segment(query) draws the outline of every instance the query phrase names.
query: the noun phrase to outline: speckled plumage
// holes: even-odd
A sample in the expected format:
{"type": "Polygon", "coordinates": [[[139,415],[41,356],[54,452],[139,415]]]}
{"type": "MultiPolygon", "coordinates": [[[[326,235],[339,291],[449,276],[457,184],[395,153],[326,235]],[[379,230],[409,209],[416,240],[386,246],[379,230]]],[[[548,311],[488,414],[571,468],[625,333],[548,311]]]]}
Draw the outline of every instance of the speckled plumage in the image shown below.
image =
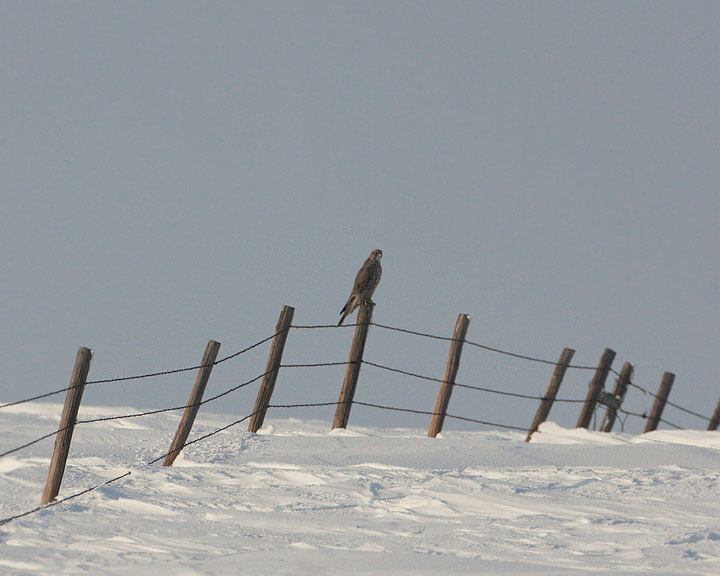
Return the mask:
{"type": "Polygon", "coordinates": [[[341,311],[341,316],[338,326],[342,324],[345,318],[355,310],[358,306],[364,302],[372,302],[371,298],[381,278],[382,272],[380,261],[382,257],[382,251],[378,249],[372,251],[370,255],[364,263],[357,274],[352,291],[345,305],[341,311]]]}

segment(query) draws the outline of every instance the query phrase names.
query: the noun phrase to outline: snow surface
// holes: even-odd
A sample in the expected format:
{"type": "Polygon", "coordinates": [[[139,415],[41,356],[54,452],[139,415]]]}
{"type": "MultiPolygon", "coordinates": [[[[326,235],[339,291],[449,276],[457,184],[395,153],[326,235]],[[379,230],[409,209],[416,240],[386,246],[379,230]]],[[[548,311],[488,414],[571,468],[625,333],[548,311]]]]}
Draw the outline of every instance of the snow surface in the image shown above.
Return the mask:
{"type": "MultiPolygon", "coordinates": [[[[85,424],[77,426],[60,498],[131,470],[130,477],[0,527],[0,574],[175,574],[180,575],[227,574],[414,574],[720,574],[720,432],[662,431],[636,436],[563,429],[548,421],[528,444],[522,434],[495,431],[447,432],[438,439],[427,438],[423,429],[372,429],[352,426],[346,431],[329,431],[329,422],[269,419],[260,434],[249,434],[242,424],[186,448],[172,468],[144,464],[167,451],[180,415],[171,413],[130,420],[85,424]]],[[[38,506],[52,450],[52,438],[0,459],[0,518],[4,518],[38,506]]],[[[0,453],[54,430],[62,405],[35,403],[0,409],[0,453]]],[[[232,422],[236,416],[200,412],[190,439],[232,422]]],[[[122,408],[82,407],[80,419],[132,412],[122,408]]]]}

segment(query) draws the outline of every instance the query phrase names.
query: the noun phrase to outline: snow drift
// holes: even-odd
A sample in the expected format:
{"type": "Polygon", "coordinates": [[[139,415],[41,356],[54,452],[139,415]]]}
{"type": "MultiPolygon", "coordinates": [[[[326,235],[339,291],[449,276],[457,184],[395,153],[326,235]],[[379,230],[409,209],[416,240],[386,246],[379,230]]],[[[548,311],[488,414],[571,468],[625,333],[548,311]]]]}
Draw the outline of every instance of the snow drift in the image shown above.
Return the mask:
{"type": "MultiPolygon", "coordinates": [[[[660,431],[638,436],[563,429],[548,421],[528,444],[520,432],[446,432],[438,439],[427,438],[423,430],[361,428],[329,432],[329,422],[269,418],[261,434],[249,434],[240,425],[186,448],[172,468],[144,465],[167,450],[180,417],[173,413],[132,420],[102,422],[77,426],[60,498],[128,471],[133,473],[122,480],[0,527],[0,571],[4,574],[327,574],[341,571],[351,574],[535,574],[720,574],[720,432],[660,431]]],[[[0,459],[0,517],[7,517],[38,506],[52,450],[52,440],[48,440],[0,459]]],[[[36,403],[0,410],[0,453],[55,429],[62,406],[36,403]]],[[[190,439],[232,422],[237,417],[201,412],[190,439]]],[[[81,418],[122,413],[120,408],[82,407],[81,418]]]]}

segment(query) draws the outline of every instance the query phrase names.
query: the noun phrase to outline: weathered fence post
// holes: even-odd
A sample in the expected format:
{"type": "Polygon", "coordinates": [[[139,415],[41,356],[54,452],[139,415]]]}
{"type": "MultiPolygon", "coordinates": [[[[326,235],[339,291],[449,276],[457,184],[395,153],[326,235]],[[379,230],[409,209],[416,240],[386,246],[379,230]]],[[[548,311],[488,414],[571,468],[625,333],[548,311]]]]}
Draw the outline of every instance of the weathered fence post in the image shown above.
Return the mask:
{"type": "Polygon", "coordinates": [[[454,331],[442,384],[439,391],[434,412],[428,432],[428,436],[435,438],[442,430],[445,418],[456,376],[459,368],[462,349],[470,321],[471,316],[464,314],[459,314],[454,331]]]}
{"type": "Polygon", "coordinates": [[[359,308],[356,327],[350,351],[348,363],[333,422],[333,429],[347,427],[363,356],[368,330],[372,319],[373,303],[363,303],[359,308]]]}
{"type": "Polygon", "coordinates": [[[538,430],[540,424],[546,421],[556,397],[560,386],[562,382],[567,368],[570,363],[575,352],[575,350],[568,348],[564,348],[550,381],[545,394],[539,406],[525,441],[529,442],[533,433],[538,430]]]}
{"type": "Polygon", "coordinates": [[[648,418],[644,432],[647,433],[657,429],[663,411],[674,381],[675,375],[669,372],[665,372],[663,377],[652,407],[651,412],[648,418]]]}
{"type": "Polygon", "coordinates": [[[221,344],[213,340],[209,340],[184,412],[171,445],[170,450],[163,463],[163,466],[171,466],[185,445],[201,403],[203,395],[218,353],[221,344]]]}
{"type": "Polygon", "coordinates": [[[251,420],[247,430],[255,434],[262,427],[264,420],[277,378],[284,348],[291,325],[295,309],[284,304],[276,328],[276,335],[273,340],[267,363],[264,377],[258,392],[251,420]]]}
{"type": "Polygon", "coordinates": [[[593,378],[589,385],[589,389],[580,415],[577,423],[576,428],[588,428],[600,394],[603,388],[615,356],[615,352],[607,347],[602,356],[593,378]]]}
{"type": "Polygon", "coordinates": [[[42,505],[47,504],[55,499],[59,493],[75,425],[92,357],[92,350],[81,346],[78,351],[58,430],[53,454],[46,483],[41,500],[42,505]]]}
{"type": "MultiPolygon", "coordinates": [[[[631,363],[625,362],[622,367],[621,371],[614,388],[613,395],[621,405],[632,377],[633,371],[633,367],[631,363]]],[[[606,432],[611,432],[617,417],[618,407],[613,406],[609,406],[605,414],[600,430],[606,432]]]]}
{"type": "Polygon", "coordinates": [[[720,420],[720,400],[719,400],[713,415],[708,426],[707,431],[716,431],[718,427],[720,420]]]}

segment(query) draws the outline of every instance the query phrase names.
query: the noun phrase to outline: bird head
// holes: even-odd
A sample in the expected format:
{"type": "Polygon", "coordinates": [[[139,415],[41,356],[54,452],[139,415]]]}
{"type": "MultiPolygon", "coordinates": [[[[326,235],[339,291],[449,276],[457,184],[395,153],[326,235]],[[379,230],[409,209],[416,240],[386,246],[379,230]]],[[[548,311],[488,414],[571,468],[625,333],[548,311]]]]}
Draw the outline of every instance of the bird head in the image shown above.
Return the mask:
{"type": "Polygon", "coordinates": [[[381,249],[376,249],[371,252],[370,257],[372,259],[379,260],[381,259],[383,254],[381,249]]]}

